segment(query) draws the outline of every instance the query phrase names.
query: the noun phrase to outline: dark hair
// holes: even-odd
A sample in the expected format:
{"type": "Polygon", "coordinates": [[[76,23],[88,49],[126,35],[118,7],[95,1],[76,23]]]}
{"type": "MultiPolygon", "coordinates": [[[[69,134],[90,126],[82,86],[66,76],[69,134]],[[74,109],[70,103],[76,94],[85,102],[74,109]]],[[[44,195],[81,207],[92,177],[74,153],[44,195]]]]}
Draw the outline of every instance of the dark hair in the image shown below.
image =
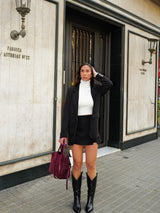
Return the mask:
{"type": "Polygon", "coordinates": [[[86,65],[90,67],[92,76],[90,80],[92,81],[90,82],[91,84],[92,87],[94,83],[93,68],[91,64],[90,66],[90,64],[86,62],[82,64],[79,68],[76,74],[76,79],[74,83],[74,85],[75,85],[79,84],[81,79],[80,72],[82,67],[86,65]]]}

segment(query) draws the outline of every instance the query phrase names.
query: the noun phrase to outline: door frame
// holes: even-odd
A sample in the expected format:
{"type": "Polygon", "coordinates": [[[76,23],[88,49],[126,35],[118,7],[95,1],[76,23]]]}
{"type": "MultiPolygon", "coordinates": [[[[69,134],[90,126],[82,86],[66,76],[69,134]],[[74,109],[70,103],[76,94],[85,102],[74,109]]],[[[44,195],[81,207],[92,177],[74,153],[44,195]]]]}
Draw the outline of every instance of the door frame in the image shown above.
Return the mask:
{"type": "MultiPolygon", "coordinates": [[[[110,126],[109,127],[109,138],[108,145],[112,147],[120,148],[120,144],[123,140],[123,102],[124,96],[123,92],[124,88],[124,70],[125,40],[125,25],[117,22],[110,21],[102,15],[94,14],[90,11],[84,8],[83,13],[89,15],[91,18],[96,19],[99,21],[102,21],[106,23],[111,25],[115,31],[118,30],[121,36],[119,44],[120,44],[119,59],[120,57],[118,70],[119,74],[119,80],[118,87],[114,89],[114,85],[113,87],[110,93],[110,100],[114,100],[118,95],[118,102],[117,100],[118,105],[115,106],[113,103],[115,101],[110,102],[109,122],[110,126]],[[114,121],[116,116],[118,117],[118,120],[114,121]],[[119,109],[115,112],[115,108],[119,109]],[[112,92],[112,90],[115,90],[115,91],[112,92]],[[114,135],[113,132],[113,128],[114,130],[114,135]],[[113,136],[116,135],[116,138],[113,136]],[[116,125],[115,127],[115,123],[116,121],[116,125]]],[[[66,32],[68,27],[69,27],[67,22],[70,21],[71,16],[67,16],[67,11],[66,14],[67,18],[65,21],[65,27],[64,43],[66,43],[66,46],[64,48],[64,54],[66,53],[66,49],[70,42],[72,37],[70,35],[67,39],[66,32]]],[[[70,50],[68,54],[67,52],[67,57],[64,56],[64,68],[68,70],[69,69],[71,69],[71,65],[69,62],[68,58],[71,57],[71,52],[70,50]]],[[[114,74],[113,68],[110,68],[110,75],[111,79],[113,82],[113,84],[116,85],[116,80],[118,80],[114,78],[114,74]]],[[[71,9],[77,11],[75,12],[81,13],[80,8],[77,7],[73,9],[70,4],[68,5],[67,3],[66,8],[66,10],[71,8],[71,9]]],[[[63,85],[63,99],[65,98],[66,92],[64,84],[63,85]]],[[[111,54],[111,58],[108,59],[111,61],[115,54],[111,54]]],[[[66,82],[70,79],[65,78],[66,82]]],[[[71,45],[69,48],[72,49],[71,45]]]]}

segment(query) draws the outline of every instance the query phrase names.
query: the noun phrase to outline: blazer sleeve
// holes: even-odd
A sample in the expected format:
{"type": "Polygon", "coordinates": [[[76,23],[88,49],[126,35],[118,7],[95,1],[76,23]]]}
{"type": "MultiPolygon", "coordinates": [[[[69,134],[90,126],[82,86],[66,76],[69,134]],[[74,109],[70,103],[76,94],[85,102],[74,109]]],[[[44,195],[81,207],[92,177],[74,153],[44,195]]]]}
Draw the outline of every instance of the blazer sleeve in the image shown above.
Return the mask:
{"type": "Polygon", "coordinates": [[[63,111],[62,121],[61,128],[60,138],[65,137],[67,137],[68,133],[69,120],[69,116],[70,112],[69,114],[70,106],[70,87],[67,92],[66,99],[65,98],[65,103],[63,111]]]}
{"type": "Polygon", "coordinates": [[[113,85],[112,81],[110,79],[99,73],[98,72],[95,78],[96,80],[101,82],[102,85],[100,87],[100,91],[101,95],[104,95],[106,92],[107,94],[107,92],[113,85]]]}

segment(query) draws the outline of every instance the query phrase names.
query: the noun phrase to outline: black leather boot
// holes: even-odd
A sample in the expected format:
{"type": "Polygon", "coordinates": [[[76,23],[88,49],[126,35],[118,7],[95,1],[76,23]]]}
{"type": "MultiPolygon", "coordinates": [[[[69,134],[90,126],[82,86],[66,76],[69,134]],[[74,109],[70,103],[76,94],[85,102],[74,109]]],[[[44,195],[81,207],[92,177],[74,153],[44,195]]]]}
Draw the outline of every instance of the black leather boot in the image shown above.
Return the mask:
{"type": "Polygon", "coordinates": [[[82,176],[82,172],[78,179],[75,179],[72,173],[72,184],[74,196],[74,200],[73,209],[76,213],[80,213],[81,211],[81,205],[80,200],[81,190],[82,176]]]}
{"type": "Polygon", "coordinates": [[[87,213],[91,212],[92,210],[93,212],[93,203],[95,191],[96,187],[97,179],[98,172],[97,174],[93,180],[91,180],[89,176],[88,175],[89,174],[85,174],[87,175],[87,180],[88,192],[88,198],[86,206],[86,209],[85,209],[87,213]]]}

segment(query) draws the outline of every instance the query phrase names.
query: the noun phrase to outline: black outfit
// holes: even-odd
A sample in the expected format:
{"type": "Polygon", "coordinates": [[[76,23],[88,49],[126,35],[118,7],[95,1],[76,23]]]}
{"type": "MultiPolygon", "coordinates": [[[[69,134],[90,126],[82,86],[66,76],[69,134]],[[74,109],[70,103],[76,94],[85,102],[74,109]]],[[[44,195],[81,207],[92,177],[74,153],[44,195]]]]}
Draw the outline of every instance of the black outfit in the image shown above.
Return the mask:
{"type": "Polygon", "coordinates": [[[67,92],[66,100],[63,113],[62,125],[61,129],[60,138],[69,136],[68,137],[68,144],[71,145],[75,144],[79,144],[80,140],[83,138],[82,142],[80,144],[82,145],[93,144],[93,142],[99,142],[98,124],[99,114],[100,104],[100,100],[101,96],[105,94],[111,87],[113,85],[112,81],[108,78],[98,73],[95,78],[96,80],[101,82],[101,86],[97,84],[91,85],[91,93],[93,100],[93,112],[91,116],[86,116],[87,118],[80,118],[81,116],[78,116],[78,108],[79,84],[70,87],[67,92]],[[83,125],[85,122],[85,126],[83,125]],[[86,127],[82,129],[82,127],[86,127]]]}

